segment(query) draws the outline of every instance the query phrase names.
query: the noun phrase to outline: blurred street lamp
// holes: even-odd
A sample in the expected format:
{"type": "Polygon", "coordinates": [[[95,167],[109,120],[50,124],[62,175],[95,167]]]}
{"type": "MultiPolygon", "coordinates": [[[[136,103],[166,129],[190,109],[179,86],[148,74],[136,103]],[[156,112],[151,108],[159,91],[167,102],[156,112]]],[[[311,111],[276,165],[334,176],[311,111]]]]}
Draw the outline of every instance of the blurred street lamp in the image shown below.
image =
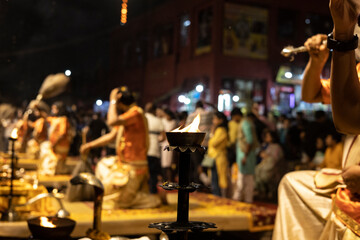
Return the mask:
{"type": "Polygon", "coordinates": [[[199,84],[200,85],[197,85],[195,89],[196,89],[196,91],[200,93],[203,92],[204,88],[203,85],[199,84]]]}
{"type": "Polygon", "coordinates": [[[285,72],[285,77],[289,79],[292,78],[293,74],[290,72],[285,72]]]}
{"type": "Polygon", "coordinates": [[[101,106],[103,103],[103,101],[99,99],[97,101],[96,99],[96,104],[97,106],[101,106]]]}
{"type": "Polygon", "coordinates": [[[238,102],[240,99],[241,98],[237,95],[234,95],[232,99],[234,102],[238,102]]]}
{"type": "Polygon", "coordinates": [[[189,105],[191,102],[192,101],[188,98],[186,98],[184,102],[184,104],[189,105]]]}
{"type": "Polygon", "coordinates": [[[184,103],[186,99],[187,98],[183,95],[181,95],[178,97],[178,101],[182,103],[184,103]]]}

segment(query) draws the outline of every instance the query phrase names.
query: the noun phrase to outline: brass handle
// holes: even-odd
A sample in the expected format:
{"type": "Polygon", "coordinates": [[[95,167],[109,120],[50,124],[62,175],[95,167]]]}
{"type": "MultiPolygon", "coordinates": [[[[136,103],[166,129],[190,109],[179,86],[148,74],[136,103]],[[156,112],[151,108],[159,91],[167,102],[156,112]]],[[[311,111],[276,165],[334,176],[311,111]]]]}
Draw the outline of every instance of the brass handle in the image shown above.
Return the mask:
{"type": "MultiPolygon", "coordinates": [[[[294,59],[294,57],[297,53],[308,52],[307,48],[304,46],[297,47],[295,48],[292,46],[287,46],[282,49],[281,54],[282,55],[285,57],[290,57],[290,61],[293,61],[294,59]]],[[[321,43],[324,45],[328,44],[327,43],[327,40],[325,40],[321,43]]]]}

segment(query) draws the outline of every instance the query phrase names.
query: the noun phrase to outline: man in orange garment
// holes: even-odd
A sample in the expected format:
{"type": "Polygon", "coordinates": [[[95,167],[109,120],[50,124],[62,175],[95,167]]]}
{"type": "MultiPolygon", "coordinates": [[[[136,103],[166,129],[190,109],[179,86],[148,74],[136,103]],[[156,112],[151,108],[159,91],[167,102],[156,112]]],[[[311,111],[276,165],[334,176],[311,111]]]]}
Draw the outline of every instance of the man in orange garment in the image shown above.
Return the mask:
{"type": "MultiPolygon", "coordinates": [[[[350,239],[360,239],[360,222],[358,217],[360,210],[360,157],[360,141],[358,135],[360,131],[360,93],[359,74],[360,64],[356,65],[354,49],[358,46],[357,38],[353,35],[358,16],[354,2],[349,0],[330,0],[330,8],[334,23],[334,29],[333,34],[328,36],[320,34],[308,39],[305,43],[310,55],[310,59],[304,74],[302,96],[304,101],[330,103],[331,101],[332,106],[334,123],[338,131],[347,134],[344,145],[344,151],[342,165],[344,169],[337,172],[339,176],[334,183],[336,187],[323,188],[314,181],[315,177],[318,172],[310,171],[293,172],[286,175],[279,186],[279,206],[273,235],[273,239],[305,239],[309,240],[350,239]],[[331,70],[331,89],[329,80],[320,79],[321,72],[329,55],[328,47],[333,50],[331,70]],[[323,42],[327,40],[327,47],[323,42]]],[[[324,173],[330,176],[336,173],[336,171],[324,173]]]]}
{"type": "Polygon", "coordinates": [[[85,153],[93,147],[103,146],[116,139],[117,161],[112,164],[108,164],[111,160],[107,159],[108,163],[100,161],[97,167],[97,175],[102,180],[105,187],[105,197],[104,202],[107,208],[149,208],[159,206],[161,202],[159,197],[154,194],[150,194],[148,186],[148,167],[147,160],[148,138],[148,131],[147,122],[142,109],[136,105],[134,96],[124,87],[113,89],[110,95],[110,105],[108,111],[108,124],[113,127],[111,132],[97,139],[83,145],[80,148],[81,153],[85,153]],[[120,110],[125,113],[119,115],[117,110],[120,110]]]}
{"type": "Polygon", "coordinates": [[[70,124],[70,122],[66,114],[65,105],[59,101],[52,104],[51,109],[52,116],[47,117],[46,120],[49,124],[48,131],[48,138],[51,144],[51,147],[58,160],[56,168],[56,174],[63,174],[68,173],[68,170],[66,169],[65,162],[69,152],[72,139],[70,124]]]}
{"type": "Polygon", "coordinates": [[[69,119],[66,115],[64,103],[59,101],[52,104],[51,109],[51,116],[48,116],[46,112],[40,110],[39,106],[34,106],[40,111],[40,116],[33,124],[34,129],[33,134],[34,138],[40,145],[40,155],[41,163],[39,167],[39,173],[47,175],[62,174],[69,173],[69,168],[68,170],[65,163],[69,152],[72,139],[72,137],[69,119]]]}

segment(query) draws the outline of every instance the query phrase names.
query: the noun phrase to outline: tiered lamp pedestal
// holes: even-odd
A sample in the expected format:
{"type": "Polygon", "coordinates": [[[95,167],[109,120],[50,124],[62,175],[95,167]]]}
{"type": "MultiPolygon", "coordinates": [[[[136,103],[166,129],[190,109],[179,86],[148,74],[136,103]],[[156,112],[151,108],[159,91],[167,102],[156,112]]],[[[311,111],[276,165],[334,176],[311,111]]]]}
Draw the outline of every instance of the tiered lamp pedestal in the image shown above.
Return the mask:
{"type": "MultiPolygon", "coordinates": [[[[189,221],[189,193],[195,191],[202,185],[194,183],[190,183],[189,179],[190,175],[190,156],[197,151],[205,151],[203,147],[199,144],[194,144],[190,145],[185,143],[183,146],[173,146],[172,143],[171,138],[169,138],[169,133],[167,133],[168,139],[171,146],[167,146],[165,150],[172,151],[178,151],[180,154],[179,164],[178,169],[179,183],[166,183],[162,185],[163,189],[168,190],[178,190],[177,222],[167,222],[151,223],[148,228],[155,228],[161,230],[166,233],[176,232],[177,234],[171,235],[172,239],[181,240],[188,240],[188,231],[190,230],[194,232],[197,231],[201,231],[210,228],[216,228],[215,224],[211,223],[195,221],[189,221]]],[[[200,133],[176,133],[180,135],[185,135],[198,134],[200,133]]],[[[205,135],[203,132],[203,136],[200,142],[201,143],[205,135]]]]}

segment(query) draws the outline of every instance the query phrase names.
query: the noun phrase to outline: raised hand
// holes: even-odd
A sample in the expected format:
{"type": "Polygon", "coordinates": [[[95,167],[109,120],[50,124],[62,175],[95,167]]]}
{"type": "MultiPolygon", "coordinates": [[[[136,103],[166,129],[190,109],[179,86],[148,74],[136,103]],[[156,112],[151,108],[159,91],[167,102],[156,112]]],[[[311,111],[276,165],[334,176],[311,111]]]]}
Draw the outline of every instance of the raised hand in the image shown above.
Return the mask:
{"type": "Polygon", "coordinates": [[[341,41],[347,41],[353,39],[354,28],[357,21],[358,14],[359,8],[359,4],[360,4],[358,0],[330,0],[329,6],[332,17],[334,24],[334,39],[341,41]]]}
{"type": "Polygon", "coordinates": [[[313,61],[317,61],[320,63],[324,64],[327,60],[329,55],[329,51],[327,48],[326,43],[327,35],[323,34],[317,34],[307,39],[304,44],[309,53],[309,54],[313,61]]]}

